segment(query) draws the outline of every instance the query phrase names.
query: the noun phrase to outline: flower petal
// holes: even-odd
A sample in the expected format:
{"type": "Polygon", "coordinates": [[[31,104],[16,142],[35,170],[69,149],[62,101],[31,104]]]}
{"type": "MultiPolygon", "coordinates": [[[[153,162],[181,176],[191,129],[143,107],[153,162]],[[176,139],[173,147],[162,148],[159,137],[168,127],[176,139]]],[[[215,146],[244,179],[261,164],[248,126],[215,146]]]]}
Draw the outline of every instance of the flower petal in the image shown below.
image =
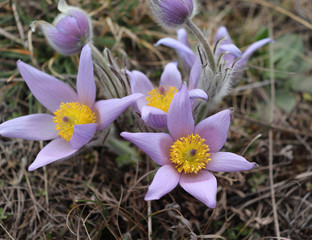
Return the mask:
{"type": "Polygon", "coordinates": [[[189,96],[191,99],[195,99],[199,98],[204,100],[206,101],[208,100],[208,96],[207,96],[206,92],[205,92],[201,89],[192,89],[194,90],[189,90],[189,96]]]}
{"type": "Polygon", "coordinates": [[[154,128],[161,129],[166,128],[167,126],[167,113],[157,108],[148,106],[144,106],[142,109],[141,113],[141,117],[146,124],[154,128]]]}
{"type": "Polygon", "coordinates": [[[205,144],[208,144],[211,153],[212,152],[219,152],[219,151],[224,145],[226,141],[227,136],[231,120],[231,111],[229,110],[224,110],[211,116],[205,119],[198,123],[195,127],[194,133],[199,135],[206,140],[205,144]]]}
{"type": "Polygon", "coordinates": [[[208,171],[204,170],[203,170],[196,174],[182,174],[180,180],[180,184],[183,189],[206,205],[211,208],[215,208],[216,204],[217,184],[217,183],[216,179],[214,175],[208,171]]]}
{"type": "Polygon", "coordinates": [[[155,175],[153,180],[144,199],[145,201],[156,200],[160,199],[163,196],[171,191],[176,187],[179,182],[180,178],[180,174],[173,166],[169,165],[165,165],[161,167],[160,167],[156,174],[155,175]]]}
{"type": "Polygon", "coordinates": [[[158,164],[161,165],[165,165],[170,163],[169,154],[170,156],[170,148],[173,144],[174,142],[170,135],[169,135],[165,133],[136,133],[122,132],[121,135],[122,137],[138,146],[138,148],[142,150],[144,152],[154,161],[158,164]]]}
{"type": "Polygon", "coordinates": [[[90,40],[91,38],[91,36],[92,34],[90,30],[92,28],[91,25],[91,21],[88,16],[84,11],[79,8],[70,6],[67,4],[65,0],[60,0],[58,4],[58,9],[59,11],[68,15],[70,15],[75,18],[76,21],[82,35],[83,36],[88,36],[90,40]],[[89,33],[89,37],[88,35],[89,33]]]}
{"type": "Polygon", "coordinates": [[[142,94],[136,93],[138,94],[133,94],[120,99],[115,98],[117,99],[101,100],[99,101],[94,104],[94,110],[97,112],[98,122],[100,125],[98,129],[101,130],[105,128],[109,125],[117,118],[130,106],[139,98],[143,96],[142,94]]]}
{"type": "Polygon", "coordinates": [[[273,42],[273,40],[269,38],[265,38],[265,39],[260,40],[250,45],[243,54],[240,60],[237,61],[234,67],[234,69],[239,69],[244,67],[248,59],[252,54],[254,52],[260,48],[261,47],[270,42],[273,42]]]}
{"type": "Polygon", "coordinates": [[[182,77],[177,67],[177,63],[173,62],[175,63],[169,63],[166,65],[161,77],[160,81],[159,86],[172,86],[176,88],[176,89],[180,89],[180,88],[182,84],[182,77]]]}
{"type": "Polygon", "coordinates": [[[186,1],[176,0],[166,0],[158,1],[153,0],[155,2],[150,4],[155,16],[159,19],[159,24],[163,24],[167,27],[172,28],[176,28],[180,25],[184,23],[187,17],[191,15],[193,11],[193,3],[188,0],[185,2],[186,1]]]}
{"type": "Polygon", "coordinates": [[[74,17],[80,30],[82,35],[80,36],[85,37],[87,37],[89,41],[90,40],[92,39],[92,33],[91,28],[92,30],[91,20],[85,12],[78,8],[73,7],[69,10],[69,14],[74,17]]]}
{"type": "Polygon", "coordinates": [[[185,61],[190,68],[191,68],[195,61],[196,57],[196,56],[192,50],[187,46],[175,39],[167,37],[168,38],[163,38],[158,41],[155,45],[156,46],[162,45],[175,49],[180,55],[183,60],[184,61],[185,61]]]}
{"type": "Polygon", "coordinates": [[[81,32],[74,17],[64,14],[60,14],[55,20],[55,25],[58,31],[59,31],[67,35],[77,38],[77,40],[79,40],[81,36],[81,32]]]}
{"type": "Polygon", "coordinates": [[[249,170],[257,166],[255,163],[252,163],[248,161],[243,157],[233,153],[227,152],[219,152],[215,153],[211,153],[211,161],[209,161],[206,167],[207,170],[215,171],[220,172],[232,172],[249,170]]]}
{"type": "Polygon", "coordinates": [[[187,31],[183,28],[182,28],[177,31],[177,35],[178,41],[182,43],[186,46],[190,48],[190,46],[188,40],[188,36],[187,31]]]}
{"type": "Polygon", "coordinates": [[[26,82],[29,88],[38,101],[48,109],[52,112],[54,112],[58,109],[62,102],[64,103],[69,102],[74,102],[78,101],[78,97],[74,90],[64,83],[49,75],[19,60],[17,63],[18,68],[20,73],[26,82]]]}
{"type": "Polygon", "coordinates": [[[194,121],[192,113],[192,109],[190,100],[188,92],[186,88],[185,84],[183,84],[181,89],[175,95],[170,105],[167,118],[168,120],[167,125],[168,123],[168,129],[172,137],[176,140],[182,138],[180,137],[185,137],[193,133],[194,127],[194,121]]]}
{"type": "MultiPolygon", "coordinates": [[[[137,70],[130,72],[131,71],[126,71],[129,76],[131,88],[131,92],[134,93],[141,93],[145,95],[143,96],[148,96],[148,92],[153,91],[151,90],[155,88],[154,87],[150,80],[146,77],[146,75],[139,71],[135,71],[137,70]]],[[[145,98],[139,98],[136,103],[138,110],[141,111],[142,107],[146,105],[146,101],[145,98]]]]}
{"type": "Polygon", "coordinates": [[[91,124],[86,124],[74,125],[73,133],[72,137],[70,141],[70,144],[72,148],[77,150],[90,141],[93,137],[96,131],[97,127],[97,123],[89,123],[91,124]]]}
{"type": "Polygon", "coordinates": [[[53,121],[53,115],[47,114],[34,114],[20,117],[4,122],[0,126],[0,135],[5,137],[20,138],[30,140],[49,140],[57,137],[57,131],[55,127],[55,123],[53,121]]]}
{"type": "Polygon", "coordinates": [[[56,27],[46,22],[42,21],[40,21],[39,27],[50,45],[54,48],[53,49],[62,54],[66,55],[70,55],[75,53],[80,52],[82,45],[81,47],[80,41],[79,39],[73,36],[71,36],[59,31],[56,27]]]}
{"type": "Polygon", "coordinates": [[[215,44],[219,39],[223,38],[221,42],[220,41],[220,45],[227,44],[231,44],[232,42],[230,35],[229,35],[227,30],[226,27],[222,26],[217,30],[217,31],[216,35],[215,35],[213,43],[215,44]]]}
{"type": "Polygon", "coordinates": [[[189,84],[188,89],[191,90],[196,88],[198,83],[199,78],[202,71],[202,66],[201,61],[199,57],[197,57],[196,60],[193,65],[190,72],[189,80],[189,84]]]}
{"type": "Polygon", "coordinates": [[[147,96],[148,92],[155,88],[154,87],[150,80],[149,80],[145,74],[139,71],[133,70],[135,71],[129,72],[131,71],[127,71],[128,76],[129,75],[132,93],[141,93],[147,96]]]}
{"type": "Polygon", "coordinates": [[[236,57],[237,58],[241,56],[242,56],[242,52],[240,50],[236,45],[232,44],[223,44],[222,46],[221,44],[217,51],[219,52],[219,54],[223,52],[227,52],[227,53],[232,55],[236,57]]]}
{"type": "Polygon", "coordinates": [[[28,170],[32,171],[40,167],[47,165],[51,163],[68,157],[74,154],[77,150],[73,149],[70,145],[70,143],[65,140],[64,139],[59,137],[53,140],[44,147],[38,154],[36,158],[32,164],[30,166],[28,170]]]}
{"type": "Polygon", "coordinates": [[[77,78],[77,89],[79,100],[82,103],[92,108],[93,105],[95,101],[96,95],[96,87],[94,79],[93,65],[92,58],[92,54],[89,45],[85,45],[82,50],[80,58],[78,73],[77,78]]]}

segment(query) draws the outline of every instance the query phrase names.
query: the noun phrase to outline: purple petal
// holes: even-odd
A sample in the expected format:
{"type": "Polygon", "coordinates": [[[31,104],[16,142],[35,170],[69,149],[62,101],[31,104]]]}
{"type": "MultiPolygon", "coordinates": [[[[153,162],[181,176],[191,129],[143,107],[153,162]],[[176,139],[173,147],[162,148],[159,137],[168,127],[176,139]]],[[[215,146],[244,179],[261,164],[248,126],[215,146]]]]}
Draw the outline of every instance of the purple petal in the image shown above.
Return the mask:
{"type": "Polygon", "coordinates": [[[219,152],[220,150],[224,145],[225,144],[231,120],[231,111],[229,110],[224,110],[211,116],[203,120],[195,126],[195,127],[194,133],[199,135],[206,140],[206,145],[207,143],[211,152],[219,152]]]}
{"type": "Polygon", "coordinates": [[[179,41],[172,38],[162,38],[164,39],[160,39],[155,45],[156,46],[162,45],[175,49],[180,54],[182,59],[186,62],[189,67],[191,68],[194,63],[196,59],[196,56],[192,50],[188,47],[179,41]]]}
{"type": "Polygon", "coordinates": [[[206,167],[207,170],[215,171],[220,172],[232,172],[249,170],[257,166],[255,164],[248,161],[243,157],[233,153],[227,152],[218,152],[216,153],[212,153],[211,156],[211,161],[209,161],[206,167]]]}
{"type": "Polygon", "coordinates": [[[172,137],[176,140],[182,138],[180,137],[185,137],[193,133],[194,127],[194,123],[191,104],[188,92],[186,88],[185,84],[183,84],[181,90],[176,93],[170,105],[168,113],[168,129],[172,137]]]}
{"type": "MultiPolygon", "coordinates": [[[[146,77],[146,75],[139,71],[131,71],[133,72],[127,71],[127,73],[129,76],[131,87],[131,88],[132,93],[141,93],[145,95],[143,96],[147,96],[148,94],[148,92],[153,91],[151,90],[155,88],[154,87],[150,80],[146,77]]],[[[139,98],[136,103],[138,110],[141,111],[142,107],[146,105],[146,101],[145,98],[139,98]]]]}
{"type": "Polygon", "coordinates": [[[34,114],[20,117],[4,122],[0,126],[0,135],[5,137],[20,138],[30,140],[49,140],[57,137],[57,131],[55,127],[55,123],[53,121],[53,115],[47,114],[34,114]]]}
{"type": "Polygon", "coordinates": [[[174,142],[170,135],[169,135],[165,133],[136,133],[122,132],[121,135],[122,137],[138,146],[139,150],[140,149],[148,155],[151,159],[157,163],[157,164],[162,165],[170,164],[170,149],[174,142]]]}
{"type": "Polygon", "coordinates": [[[189,90],[189,96],[191,99],[195,99],[199,98],[204,100],[207,101],[208,99],[208,97],[206,93],[201,89],[192,89],[194,90],[189,90]]]}
{"type": "Polygon", "coordinates": [[[80,52],[82,45],[81,47],[80,39],[76,38],[76,37],[65,34],[64,33],[59,31],[56,27],[48,23],[41,21],[39,26],[45,37],[50,45],[58,52],[65,55],[70,55],[75,53],[80,52]]]}
{"type": "Polygon", "coordinates": [[[167,113],[157,108],[148,106],[144,106],[142,109],[141,113],[141,117],[146,124],[154,128],[161,129],[166,128],[167,126],[167,113]]]}
{"type": "Polygon", "coordinates": [[[98,129],[101,130],[105,128],[109,125],[117,118],[130,106],[139,98],[143,96],[142,94],[136,93],[138,94],[133,94],[120,99],[115,99],[103,100],[96,102],[94,106],[94,110],[96,111],[98,119],[98,122],[100,125],[98,129]]]}
{"type": "Polygon", "coordinates": [[[183,189],[206,205],[211,208],[215,208],[216,204],[217,184],[217,182],[215,176],[211,173],[207,171],[203,170],[196,174],[183,174],[181,175],[180,184],[183,189]]]}
{"type": "Polygon", "coordinates": [[[65,0],[60,0],[58,4],[58,10],[65,14],[73,16],[77,22],[77,24],[79,28],[82,35],[87,35],[92,33],[90,31],[91,27],[91,21],[88,16],[84,11],[79,8],[70,6],[67,4],[65,0]]]}
{"type": "Polygon", "coordinates": [[[221,43],[220,41],[220,45],[227,44],[231,44],[232,42],[230,35],[229,35],[227,30],[226,27],[222,26],[217,30],[217,32],[214,38],[214,45],[219,39],[223,38],[222,41],[221,43]]]}
{"type": "Polygon", "coordinates": [[[45,73],[40,71],[33,67],[19,60],[17,63],[18,68],[20,73],[26,82],[29,88],[37,100],[48,109],[52,112],[56,111],[62,103],[70,102],[74,102],[78,101],[78,97],[74,90],[64,83],[49,75],[45,73]]]}
{"type": "MultiPolygon", "coordinates": [[[[176,27],[181,24],[183,24],[188,16],[192,14],[193,8],[193,3],[188,1],[190,0],[185,1],[177,0],[164,0],[160,1],[157,1],[157,3],[154,3],[155,7],[154,8],[154,13],[160,20],[160,22],[165,24],[169,26],[170,27],[176,27]]],[[[152,6],[153,7],[153,3],[152,6]]]]}
{"type": "Polygon", "coordinates": [[[97,123],[92,123],[88,124],[74,125],[73,133],[72,137],[70,141],[70,144],[72,148],[77,150],[90,141],[93,137],[96,131],[97,127],[97,123]]]}
{"type": "Polygon", "coordinates": [[[201,61],[199,57],[197,57],[196,60],[193,65],[190,72],[189,80],[189,84],[188,89],[191,90],[196,88],[198,83],[199,78],[202,71],[202,66],[201,61]]]}
{"type": "Polygon", "coordinates": [[[240,60],[237,61],[234,68],[236,69],[243,68],[245,65],[248,59],[251,55],[254,52],[261,47],[270,42],[273,42],[273,40],[269,38],[267,38],[256,42],[250,45],[243,54],[240,60]]]}
{"type": "Polygon", "coordinates": [[[172,86],[176,88],[176,89],[180,89],[180,88],[182,84],[182,79],[181,74],[178,69],[177,67],[177,63],[168,63],[165,67],[165,68],[161,76],[159,86],[172,86]]]}
{"type": "Polygon", "coordinates": [[[78,72],[77,79],[77,89],[79,100],[82,103],[92,108],[93,105],[95,101],[96,95],[96,87],[94,79],[93,65],[92,58],[92,54],[89,45],[85,45],[81,53],[78,72]]]}
{"type": "Polygon", "coordinates": [[[80,9],[76,8],[72,8],[69,10],[69,14],[74,17],[81,32],[82,36],[90,37],[89,38],[90,40],[92,35],[91,28],[92,30],[91,21],[86,13],[80,9]]]}
{"type": "MultiPolygon", "coordinates": [[[[187,52],[183,51],[184,50],[179,50],[176,48],[175,47],[173,43],[172,46],[167,46],[176,49],[179,55],[183,65],[184,70],[187,72],[189,72],[191,68],[195,61],[195,55],[192,51],[189,44],[188,39],[188,35],[185,29],[183,27],[181,30],[180,28],[177,32],[178,43],[183,43],[181,44],[188,48],[185,48],[182,46],[187,52]]],[[[176,41],[175,39],[174,41],[176,41]]]]}
{"type": "Polygon", "coordinates": [[[127,71],[128,76],[129,75],[132,93],[141,93],[145,95],[146,96],[148,95],[148,91],[149,93],[154,87],[150,80],[146,77],[146,75],[139,71],[133,70],[135,71],[129,72],[131,71],[127,71]]]}
{"type": "Polygon", "coordinates": [[[55,25],[58,31],[62,32],[63,33],[72,37],[76,37],[78,41],[80,39],[82,35],[80,30],[74,17],[68,15],[62,14],[61,14],[55,19],[56,23],[55,25]]]}
{"type": "Polygon", "coordinates": [[[40,167],[47,165],[51,163],[68,157],[74,154],[77,150],[73,149],[70,145],[70,143],[65,140],[64,139],[59,137],[53,140],[42,149],[38,154],[36,158],[32,164],[30,166],[28,170],[32,171],[40,167]]]}
{"type": "Polygon", "coordinates": [[[236,45],[232,44],[222,44],[224,45],[220,45],[220,47],[218,49],[219,54],[223,52],[227,52],[227,53],[232,55],[236,57],[237,58],[241,56],[242,56],[242,52],[238,49],[236,45]]]}
{"type": "Polygon", "coordinates": [[[183,28],[182,28],[177,31],[177,35],[178,41],[182,43],[186,46],[190,48],[190,46],[188,40],[188,36],[187,31],[183,28]]]}
{"type": "Polygon", "coordinates": [[[160,167],[156,174],[155,175],[153,180],[144,199],[145,201],[156,200],[160,199],[163,196],[171,191],[176,187],[179,182],[180,178],[180,174],[173,166],[169,165],[165,165],[161,167],[160,167]]]}

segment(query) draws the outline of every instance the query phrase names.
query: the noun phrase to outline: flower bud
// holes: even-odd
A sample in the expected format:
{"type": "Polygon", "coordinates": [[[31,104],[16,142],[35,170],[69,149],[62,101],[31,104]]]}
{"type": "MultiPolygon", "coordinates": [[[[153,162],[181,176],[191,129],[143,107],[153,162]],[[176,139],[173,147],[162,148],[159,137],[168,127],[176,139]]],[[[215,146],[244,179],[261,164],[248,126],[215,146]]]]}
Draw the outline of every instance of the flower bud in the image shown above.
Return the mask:
{"type": "Polygon", "coordinates": [[[92,42],[92,30],[91,21],[87,14],[81,9],[77,7],[68,6],[65,0],[60,0],[58,4],[58,9],[61,13],[54,19],[53,25],[44,21],[39,21],[38,24],[40,28],[47,40],[50,45],[58,52],[65,55],[70,55],[81,51],[82,47],[86,44],[92,42]]]}
{"type": "Polygon", "coordinates": [[[175,29],[180,27],[185,23],[187,19],[192,18],[195,13],[195,7],[196,5],[194,0],[148,0],[151,9],[156,19],[163,27],[171,29],[175,29]]]}

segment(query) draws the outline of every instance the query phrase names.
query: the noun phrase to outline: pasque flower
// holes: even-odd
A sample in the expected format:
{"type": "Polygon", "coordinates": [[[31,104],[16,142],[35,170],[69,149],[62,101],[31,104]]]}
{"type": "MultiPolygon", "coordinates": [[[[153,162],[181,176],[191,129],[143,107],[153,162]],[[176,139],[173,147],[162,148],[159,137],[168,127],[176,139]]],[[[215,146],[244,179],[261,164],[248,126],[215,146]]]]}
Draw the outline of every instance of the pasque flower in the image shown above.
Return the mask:
{"type": "Polygon", "coordinates": [[[196,71],[202,72],[195,86],[204,90],[209,95],[209,104],[212,105],[223,99],[221,98],[226,95],[230,88],[234,79],[235,79],[241,75],[246,65],[248,60],[252,53],[264,45],[272,41],[272,39],[268,38],[263,39],[254,43],[247,48],[245,52],[242,53],[233,43],[225,27],[221,26],[218,30],[215,36],[214,41],[215,48],[213,57],[214,61],[217,65],[216,72],[212,69],[209,61],[204,57],[208,55],[207,53],[200,57],[203,62],[203,66],[201,69],[199,62],[199,57],[193,52],[188,43],[187,38],[187,33],[184,28],[177,31],[178,35],[178,40],[169,37],[161,39],[155,45],[163,45],[175,49],[178,53],[186,69],[197,69],[196,71]]]}
{"type": "Polygon", "coordinates": [[[196,12],[196,4],[195,0],[148,0],[149,5],[156,19],[160,24],[166,28],[178,28],[182,26],[188,18],[191,18],[196,12]]]}
{"type": "Polygon", "coordinates": [[[32,93],[41,104],[47,108],[52,114],[47,113],[39,114],[33,114],[16,118],[0,124],[0,135],[6,137],[13,137],[31,140],[52,140],[38,154],[34,162],[30,165],[29,170],[31,171],[58,160],[68,157],[73,154],[92,139],[96,131],[104,129],[118,117],[121,113],[138,99],[143,94],[135,94],[119,99],[102,100],[95,102],[96,94],[96,89],[94,80],[93,65],[90,46],[86,45],[83,49],[81,54],[77,79],[77,94],[71,87],[51,76],[21,61],[17,62],[18,69],[32,93]]]}
{"type": "Polygon", "coordinates": [[[242,53],[239,48],[235,45],[233,43],[230,36],[227,31],[226,27],[222,26],[217,30],[217,32],[214,38],[214,44],[215,44],[219,41],[216,51],[216,57],[220,57],[220,54],[224,53],[223,58],[225,62],[227,67],[231,67],[236,60],[236,62],[234,66],[234,72],[239,72],[243,71],[245,67],[250,56],[257,50],[268,43],[274,41],[270,38],[265,38],[255,42],[252,44],[242,53]]]}
{"type": "Polygon", "coordinates": [[[92,30],[91,21],[87,14],[81,9],[77,7],[68,6],[65,0],[60,0],[58,4],[58,10],[63,12],[55,18],[53,25],[44,21],[38,21],[39,26],[41,30],[45,36],[49,44],[58,52],[65,55],[69,55],[80,52],[83,46],[88,43],[91,43],[92,39],[92,30]]]}
{"type": "Polygon", "coordinates": [[[194,126],[191,103],[186,87],[183,85],[180,91],[176,93],[169,108],[168,117],[168,124],[169,134],[165,133],[136,133],[122,132],[121,136],[135,144],[158,164],[161,165],[152,182],[145,197],[145,200],[155,200],[160,198],[175,188],[179,183],[182,188],[209,207],[213,209],[216,205],[217,182],[215,177],[210,171],[232,172],[237,171],[249,170],[257,166],[253,163],[249,162],[244,158],[231,152],[219,152],[226,140],[229,127],[231,114],[230,110],[225,110],[220,112],[205,119],[194,126]]]}
{"type": "MultiPolygon", "coordinates": [[[[242,72],[244,69],[250,56],[258,49],[273,40],[269,38],[262,39],[252,44],[242,53],[238,47],[234,45],[229,34],[224,26],[221,26],[217,31],[213,41],[216,48],[215,54],[215,58],[218,59],[220,54],[224,54],[223,59],[227,67],[232,67],[233,63],[236,61],[235,65],[233,67],[233,72],[242,72]]],[[[187,39],[187,34],[186,30],[182,28],[177,31],[178,38],[177,40],[172,38],[167,37],[159,40],[155,45],[163,45],[177,50],[183,61],[191,68],[194,63],[196,59],[196,54],[192,50],[189,45],[187,39]]]]}
{"type": "MultiPolygon", "coordinates": [[[[167,116],[170,104],[174,96],[181,87],[182,85],[182,78],[176,63],[172,62],[167,64],[161,76],[160,81],[158,87],[154,87],[150,80],[148,79],[146,75],[139,71],[134,70],[134,71],[128,73],[130,79],[131,89],[132,93],[142,93],[145,98],[141,98],[137,100],[136,105],[136,110],[140,113],[142,118],[145,123],[152,127],[157,128],[163,128],[167,127],[167,116]]],[[[207,100],[208,99],[207,94],[203,90],[199,89],[194,89],[195,82],[196,82],[199,76],[198,73],[200,72],[194,70],[190,72],[189,90],[189,94],[191,99],[200,98],[207,100]]]]}

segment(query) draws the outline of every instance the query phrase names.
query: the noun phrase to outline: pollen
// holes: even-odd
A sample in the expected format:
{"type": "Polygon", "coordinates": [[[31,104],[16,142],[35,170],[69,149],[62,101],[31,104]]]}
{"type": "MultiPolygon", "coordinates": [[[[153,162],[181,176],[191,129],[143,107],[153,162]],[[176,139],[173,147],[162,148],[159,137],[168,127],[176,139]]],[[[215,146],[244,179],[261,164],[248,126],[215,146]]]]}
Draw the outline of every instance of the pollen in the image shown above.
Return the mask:
{"type": "Polygon", "coordinates": [[[208,145],[204,143],[205,139],[201,138],[198,134],[194,135],[193,134],[186,137],[183,137],[175,141],[170,150],[170,158],[171,162],[175,164],[175,166],[180,174],[183,170],[184,173],[198,173],[201,169],[205,168],[207,164],[211,159],[208,145]]]}
{"type": "Polygon", "coordinates": [[[167,113],[168,113],[169,107],[174,96],[177,91],[177,90],[175,87],[171,86],[162,86],[158,88],[157,87],[152,90],[153,91],[148,92],[148,96],[146,97],[147,105],[147,106],[151,106],[162,110],[167,113]]]}
{"type": "Polygon", "coordinates": [[[68,103],[62,103],[59,108],[59,109],[54,112],[54,116],[53,120],[56,125],[56,129],[61,137],[67,141],[71,141],[70,140],[73,134],[74,125],[87,124],[96,122],[96,117],[94,112],[87,106],[78,102],[70,102],[68,103]]]}

